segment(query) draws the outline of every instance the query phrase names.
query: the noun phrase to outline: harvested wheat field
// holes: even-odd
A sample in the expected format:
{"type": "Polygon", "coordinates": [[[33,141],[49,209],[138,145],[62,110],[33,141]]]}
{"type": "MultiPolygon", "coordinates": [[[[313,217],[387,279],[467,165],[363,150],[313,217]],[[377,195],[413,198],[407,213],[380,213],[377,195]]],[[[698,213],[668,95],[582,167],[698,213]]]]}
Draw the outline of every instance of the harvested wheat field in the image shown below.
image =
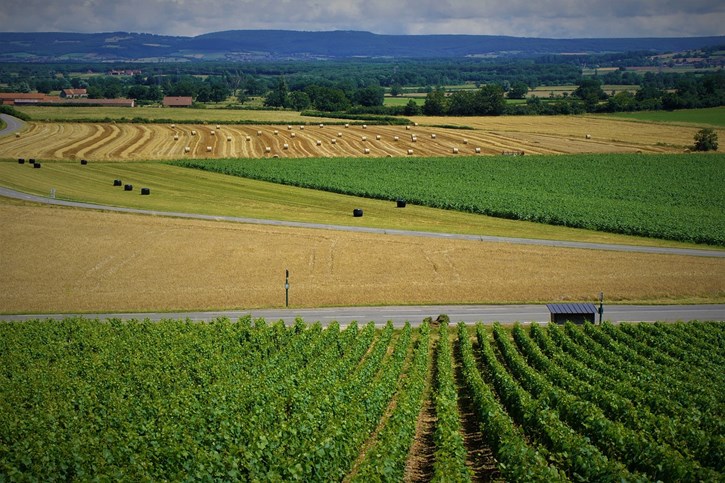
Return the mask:
{"type": "Polygon", "coordinates": [[[297,307],[356,305],[534,302],[560,300],[583,300],[603,290],[610,301],[659,302],[721,300],[725,289],[725,259],[612,252],[369,234],[200,221],[8,203],[0,205],[0,243],[3,249],[0,261],[0,306],[5,313],[184,310],[282,307],[284,269],[291,270],[290,306],[297,307]]]}
{"type": "Polygon", "coordinates": [[[0,154],[6,158],[121,160],[163,160],[187,157],[200,158],[320,157],[397,156],[446,156],[507,153],[552,154],[643,152],[680,152],[692,143],[696,128],[590,117],[566,116],[523,116],[517,117],[441,118],[420,118],[414,126],[381,126],[308,124],[271,126],[227,125],[76,123],[29,123],[19,136],[0,137],[0,154]],[[474,129],[459,129],[429,126],[444,123],[448,125],[458,123],[474,129]]]}

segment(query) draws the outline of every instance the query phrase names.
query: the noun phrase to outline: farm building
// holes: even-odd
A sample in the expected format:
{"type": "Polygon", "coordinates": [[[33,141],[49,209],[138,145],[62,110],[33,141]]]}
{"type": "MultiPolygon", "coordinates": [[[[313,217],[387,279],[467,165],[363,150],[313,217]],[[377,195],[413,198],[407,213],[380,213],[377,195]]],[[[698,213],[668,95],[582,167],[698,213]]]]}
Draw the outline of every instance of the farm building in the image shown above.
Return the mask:
{"type": "Polygon", "coordinates": [[[192,97],[181,96],[175,97],[177,96],[165,96],[163,100],[163,107],[190,107],[193,101],[192,97]]]}
{"type": "Polygon", "coordinates": [[[72,105],[88,105],[99,106],[122,107],[135,107],[135,99],[120,98],[114,99],[100,99],[78,98],[51,98],[45,102],[53,104],[72,105]]]}
{"type": "Polygon", "coordinates": [[[54,98],[41,93],[0,93],[0,104],[5,105],[10,105],[34,103],[41,103],[48,102],[48,99],[52,99],[54,98]]]}
{"type": "Polygon", "coordinates": [[[81,98],[88,98],[87,90],[84,88],[79,88],[77,89],[63,89],[60,94],[60,97],[65,99],[72,98],[70,99],[81,98]]]}

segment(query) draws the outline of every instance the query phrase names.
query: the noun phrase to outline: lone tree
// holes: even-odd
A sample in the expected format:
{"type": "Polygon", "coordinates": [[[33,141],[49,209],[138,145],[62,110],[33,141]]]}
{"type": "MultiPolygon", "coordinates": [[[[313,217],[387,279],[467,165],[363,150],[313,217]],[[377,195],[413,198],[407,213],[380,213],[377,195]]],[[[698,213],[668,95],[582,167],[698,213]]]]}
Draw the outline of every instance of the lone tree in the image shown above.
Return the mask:
{"type": "Polygon", "coordinates": [[[694,145],[694,150],[699,151],[716,151],[718,148],[718,142],[717,133],[713,129],[709,128],[704,128],[697,132],[694,137],[695,144],[694,145]]]}

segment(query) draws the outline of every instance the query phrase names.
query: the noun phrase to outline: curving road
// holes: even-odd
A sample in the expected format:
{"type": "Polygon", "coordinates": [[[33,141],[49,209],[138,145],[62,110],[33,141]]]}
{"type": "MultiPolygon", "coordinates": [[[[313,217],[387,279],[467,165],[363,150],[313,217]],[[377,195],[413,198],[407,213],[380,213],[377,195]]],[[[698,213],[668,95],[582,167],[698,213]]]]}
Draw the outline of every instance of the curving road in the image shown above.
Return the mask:
{"type": "MultiPolygon", "coordinates": [[[[496,322],[509,323],[518,321],[523,323],[534,322],[544,323],[550,320],[549,313],[545,305],[440,305],[431,306],[342,307],[299,309],[265,309],[199,312],[81,314],[85,318],[105,320],[109,318],[159,321],[165,319],[207,322],[222,317],[234,320],[247,315],[257,318],[263,318],[269,322],[282,320],[287,324],[292,324],[298,316],[308,323],[321,322],[324,326],[335,320],[344,326],[353,321],[364,323],[372,321],[379,326],[391,321],[399,328],[407,321],[416,326],[426,317],[436,318],[441,314],[448,315],[452,323],[464,322],[469,323],[481,322],[488,323],[496,322]]],[[[637,321],[725,321],[725,305],[714,304],[681,306],[675,305],[605,305],[603,319],[614,322],[637,321]]],[[[47,314],[45,315],[0,315],[0,320],[19,322],[37,319],[60,319],[77,314],[47,314]]]]}
{"type": "Polygon", "coordinates": [[[725,250],[716,250],[656,247],[565,241],[477,235],[442,233],[350,226],[285,221],[239,217],[210,215],[176,212],[168,212],[102,205],[48,198],[16,191],[8,188],[0,187],[0,196],[41,203],[80,208],[158,216],[231,222],[238,223],[293,227],[342,231],[351,231],[375,234],[428,237],[526,245],[550,246],[552,247],[586,249],[673,255],[678,255],[719,258],[725,258],[725,250]]]}
{"type": "Polygon", "coordinates": [[[10,134],[23,128],[24,124],[22,120],[6,114],[0,114],[0,119],[6,122],[6,127],[0,130],[0,136],[10,134]]]}

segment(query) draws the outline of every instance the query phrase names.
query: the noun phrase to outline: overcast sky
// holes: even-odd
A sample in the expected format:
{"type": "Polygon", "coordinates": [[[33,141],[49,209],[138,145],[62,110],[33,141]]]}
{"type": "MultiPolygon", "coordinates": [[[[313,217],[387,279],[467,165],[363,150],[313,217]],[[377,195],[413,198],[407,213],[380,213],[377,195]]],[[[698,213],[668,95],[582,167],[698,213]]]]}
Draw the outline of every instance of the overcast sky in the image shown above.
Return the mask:
{"type": "Polygon", "coordinates": [[[314,31],[337,30],[360,30],[383,34],[469,34],[556,38],[707,36],[725,34],[725,1],[720,0],[358,0],[2,0],[0,11],[0,30],[20,32],[51,31],[76,32],[102,32],[119,31],[191,36],[209,32],[239,29],[281,29],[314,31]]]}

